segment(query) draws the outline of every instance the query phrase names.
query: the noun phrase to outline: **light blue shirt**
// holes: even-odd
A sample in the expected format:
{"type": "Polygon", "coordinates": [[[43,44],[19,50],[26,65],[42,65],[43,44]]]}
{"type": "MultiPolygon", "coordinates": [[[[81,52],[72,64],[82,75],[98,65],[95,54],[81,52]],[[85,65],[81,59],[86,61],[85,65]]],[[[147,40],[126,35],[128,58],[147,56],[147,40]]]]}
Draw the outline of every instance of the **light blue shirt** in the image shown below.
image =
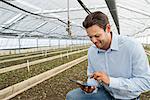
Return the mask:
{"type": "MultiPolygon", "coordinates": [[[[101,49],[96,48],[95,44],[94,46],[93,44],[88,50],[88,68],[87,72],[88,76],[97,71],[103,71],[107,73],[110,79],[110,83],[109,86],[103,84],[106,90],[108,90],[111,95],[116,98],[121,99],[130,99],[134,98],[138,96],[144,91],[150,90],[150,69],[147,57],[145,52],[141,44],[134,39],[126,36],[122,36],[113,34],[110,48],[106,51],[101,49]]],[[[90,85],[94,85],[98,86],[98,82],[93,79],[88,79],[88,82],[86,82],[90,85]]]]}

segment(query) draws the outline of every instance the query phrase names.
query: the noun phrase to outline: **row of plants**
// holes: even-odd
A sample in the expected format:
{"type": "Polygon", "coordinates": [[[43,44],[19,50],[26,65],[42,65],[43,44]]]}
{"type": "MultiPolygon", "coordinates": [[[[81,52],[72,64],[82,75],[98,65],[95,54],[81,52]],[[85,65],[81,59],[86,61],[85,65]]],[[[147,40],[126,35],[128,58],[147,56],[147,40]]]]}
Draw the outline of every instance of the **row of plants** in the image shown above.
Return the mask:
{"type": "Polygon", "coordinates": [[[65,100],[66,95],[69,91],[78,87],[77,85],[69,81],[68,79],[74,79],[86,81],[86,74],[87,60],[83,62],[74,66],[71,68],[53,77],[43,82],[28,90],[22,93],[11,99],[12,100],[65,100]]]}
{"type": "Polygon", "coordinates": [[[25,80],[29,78],[37,75],[46,71],[54,68],[61,65],[76,59],[83,56],[87,54],[87,52],[80,52],[82,53],[77,53],[69,56],[69,58],[66,57],[60,58],[53,60],[42,63],[35,65],[30,66],[30,70],[29,72],[27,68],[23,68],[8,72],[1,74],[0,75],[0,89],[1,89],[5,88],[14,84],[25,80]]]}
{"type": "MultiPolygon", "coordinates": [[[[35,57],[34,56],[30,58],[22,59],[22,60],[15,60],[16,61],[4,62],[4,63],[0,63],[0,68],[4,68],[9,66],[18,65],[18,64],[26,63],[28,59],[28,61],[31,62],[31,61],[39,60],[39,59],[48,58],[49,57],[55,56],[61,54],[67,53],[66,51],[62,50],[60,51],[61,53],[58,52],[58,53],[51,53],[51,54],[44,55],[44,54],[38,57],[35,57]],[[64,52],[61,52],[61,51],[64,51],[64,52]]],[[[77,50],[70,50],[70,51],[68,51],[68,54],[69,52],[77,51],[77,50]]]]}
{"type": "MultiPolygon", "coordinates": [[[[150,100],[150,91],[144,93],[140,96],[140,100],[150,100]]],[[[150,56],[148,55],[147,55],[149,63],[150,65],[150,56]]],[[[150,51],[150,47],[149,49],[146,49],[150,51]]]]}
{"type": "Polygon", "coordinates": [[[0,56],[0,60],[10,59],[15,58],[27,56],[30,56],[39,54],[43,54],[45,52],[49,53],[55,51],[65,50],[77,48],[81,48],[84,46],[80,46],[76,45],[78,46],[70,47],[64,48],[66,47],[62,48],[58,48],[54,49],[52,48],[48,50],[43,50],[32,52],[25,53],[17,54],[6,55],[2,55],[0,56]]]}
{"type": "Polygon", "coordinates": [[[150,45],[145,45],[144,48],[145,49],[149,51],[150,51],[150,45]]]}
{"type": "MultiPolygon", "coordinates": [[[[150,46],[149,45],[145,45],[144,48],[145,50],[150,51],[150,46]]],[[[150,56],[148,54],[147,56],[149,61],[149,65],[150,63],[150,56]]]]}

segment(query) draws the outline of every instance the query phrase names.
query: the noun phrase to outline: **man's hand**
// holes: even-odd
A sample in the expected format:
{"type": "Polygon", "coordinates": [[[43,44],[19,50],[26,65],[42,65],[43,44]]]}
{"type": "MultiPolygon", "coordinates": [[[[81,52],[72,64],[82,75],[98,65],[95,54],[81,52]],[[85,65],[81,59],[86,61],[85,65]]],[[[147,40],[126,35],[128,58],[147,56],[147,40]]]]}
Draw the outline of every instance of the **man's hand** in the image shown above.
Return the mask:
{"type": "Polygon", "coordinates": [[[92,93],[96,88],[95,86],[80,86],[80,88],[84,91],[88,93],[92,93]]]}
{"type": "Polygon", "coordinates": [[[102,81],[104,84],[109,85],[110,81],[109,76],[104,72],[94,72],[92,76],[90,77],[93,78],[98,81],[102,81]]]}

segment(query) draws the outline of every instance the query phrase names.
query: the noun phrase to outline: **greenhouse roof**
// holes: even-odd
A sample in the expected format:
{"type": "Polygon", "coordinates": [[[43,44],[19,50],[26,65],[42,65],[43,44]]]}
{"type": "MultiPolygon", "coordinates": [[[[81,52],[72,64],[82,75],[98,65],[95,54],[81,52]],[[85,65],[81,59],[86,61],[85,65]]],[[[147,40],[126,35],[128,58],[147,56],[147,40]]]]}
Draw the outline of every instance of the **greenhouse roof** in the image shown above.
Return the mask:
{"type": "MultiPolygon", "coordinates": [[[[0,0],[0,37],[7,37],[28,38],[69,38],[71,33],[72,38],[85,38],[86,34],[86,30],[82,27],[82,23],[84,19],[87,15],[86,11],[82,8],[78,1],[79,0],[0,0]],[[71,32],[68,32],[68,18],[70,23],[70,28],[71,32]]],[[[117,0],[115,1],[116,5],[117,13],[119,24],[120,34],[123,35],[135,36],[148,35],[150,31],[150,0],[117,0]]],[[[108,10],[108,6],[105,2],[109,0],[81,0],[84,4],[91,12],[96,11],[101,11],[108,15],[110,23],[112,27],[113,32],[118,34],[118,32],[112,16],[111,15],[109,8],[108,10]]]]}

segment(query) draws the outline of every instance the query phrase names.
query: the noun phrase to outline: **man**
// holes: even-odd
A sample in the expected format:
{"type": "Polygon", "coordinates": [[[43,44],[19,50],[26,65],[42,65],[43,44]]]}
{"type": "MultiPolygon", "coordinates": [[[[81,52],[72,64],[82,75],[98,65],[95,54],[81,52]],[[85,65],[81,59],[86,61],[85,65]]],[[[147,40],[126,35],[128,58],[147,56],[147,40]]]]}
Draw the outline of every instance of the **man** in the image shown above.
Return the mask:
{"type": "Polygon", "coordinates": [[[89,48],[88,53],[88,67],[87,71],[88,79],[87,83],[90,87],[82,87],[69,92],[66,97],[67,100],[112,100],[119,99],[124,100],[122,99],[133,100],[137,100],[139,99],[139,95],[144,91],[146,91],[150,90],[150,70],[148,60],[142,45],[132,38],[128,38],[130,37],[116,35],[111,32],[111,28],[108,19],[106,15],[99,11],[90,14],[86,17],[83,23],[83,25],[85,28],[90,39],[94,44],[89,48]]]}

